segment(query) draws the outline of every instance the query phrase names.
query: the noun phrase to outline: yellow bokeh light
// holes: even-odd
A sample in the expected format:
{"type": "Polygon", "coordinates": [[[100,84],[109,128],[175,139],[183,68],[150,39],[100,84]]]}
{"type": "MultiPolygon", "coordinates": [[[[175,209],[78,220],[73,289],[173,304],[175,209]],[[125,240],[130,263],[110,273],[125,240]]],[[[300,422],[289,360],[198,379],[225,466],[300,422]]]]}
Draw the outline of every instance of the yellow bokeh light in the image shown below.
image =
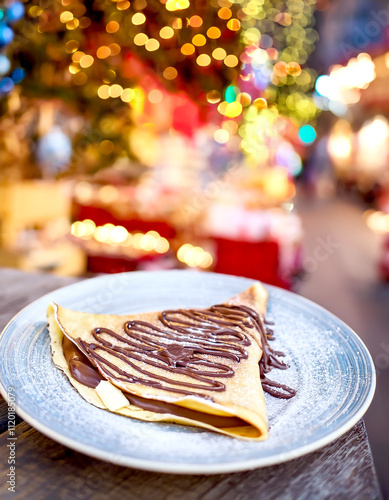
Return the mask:
{"type": "Polygon", "coordinates": [[[67,42],[65,48],[67,53],[71,54],[77,51],[79,47],[79,42],[75,40],[71,40],[67,42]]]}
{"type": "Polygon", "coordinates": [[[195,51],[195,47],[190,43],[185,43],[181,48],[181,50],[182,54],[187,55],[192,55],[195,51]]]}
{"type": "Polygon", "coordinates": [[[122,0],[118,2],[117,3],[117,9],[120,10],[125,10],[129,8],[130,6],[130,2],[127,0],[122,0]]]}
{"type": "Polygon", "coordinates": [[[107,228],[103,226],[98,226],[95,231],[94,233],[94,237],[98,242],[103,243],[108,241],[110,237],[110,230],[107,228]]]}
{"type": "Polygon", "coordinates": [[[219,129],[215,131],[214,136],[215,141],[219,143],[220,144],[224,144],[228,141],[229,137],[229,133],[227,130],[223,129],[219,129]]]}
{"type": "Polygon", "coordinates": [[[219,28],[212,26],[214,27],[210,27],[207,31],[207,36],[212,39],[216,39],[220,37],[221,36],[221,32],[219,28]]]}
{"type": "Polygon", "coordinates": [[[222,7],[218,12],[218,16],[221,20],[222,19],[226,20],[231,18],[232,14],[231,10],[227,7],[222,7]]]}
{"type": "Polygon", "coordinates": [[[96,55],[99,59],[103,59],[109,57],[111,54],[111,49],[107,46],[102,46],[97,49],[96,55]]]}
{"type": "Polygon", "coordinates": [[[159,237],[157,240],[154,248],[156,252],[162,254],[162,253],[166,253],[169,249],[169,243],[167,239],[163,237],[159,237]]]}
{"type": "Polygon", "coordinates": [[[119,23],[116,21],[110,21],[106,26],[106,31],[109,33],[114,33],[118,31],[120,27],[119,23]]]}
{"type": "Polygon", "coordinates": [[[230,54],[224,60],[225,65],[229,67],[234,67],[238,65],[239,61],[237,57],[237,56],[230,54]]]}
{"type": "Polygon", "coordinates": [[[227,24],[227,28],[232,31],[237,31],[240,29],[241,25],[240,21],[238,19],[232,18],[234,19],[230,19],[227,24]]]}
{"type": "Polygon", "coordinates": [[[114,144],[109,140],[103,140],[100,144],[99,146],[99,150],[102,154],[107,155],[111,154],[113,152],[114,148],[114,144]]]}
{"type": "Polygon", "coordinates": [[[196,61],[199,66],[204,67],[209,66],[211,62],[211,59],[209,55],[207,54],[202,54],[197,57],[196,61]]]}
{"type": "Polygon", "coordinates": [[[124,89],[120,97],[123,102],[129,102],[135,97],[135,93],[133,89],[129,88],[125,88],[127,89],[124,89]]]}
{"type": "Polygon", "coordinates": [[[109,46],[109,48],[111,52],[111,56],[113,56],[117,55],[121,52],[121,48],[119,44],[115,43],[111,43],[109,46]]]}
{"type": "Polygon", "coordinates": [[[175,79],[178,75],[178,74],[177,70],[173,67],[169,66],[171,67],[167,67],[163,72],[164,79],[171,80],[175,79]]]}
{"type": "Polygon", "coordinates": [[[146,44],[148,40],[148,36],[144,33],[137,33],[139,34],[135,35],[134,40],[135,45],[140,46],[144,45],[146,44]]]}
{"type": "Polygon", "coordinates": [[[104,85],[100,86],[97,92],[99,97],[102,99],[108,99],[109,97],[109,89],[110,89],[109,85],[104,85]]]}
{"type": "Polygon", "coordinates": [[[140,25],[146,22],[146,17],[143,13],[137,12],[139,13],[135,13],[132,17],[132,23],[135,25],[140,25]]]}
{"type": "Polygon", "coordinates": [[[201,17],[197,15],[193,15],[189,20],[189,22],[190,26],[195,27],[200,27],[203,23],[203,21],[201,17]]]}
{"type": "Polygon", "coordinates": [[[256,109],[261,110],[267,108],[267,102],[265,99],[261,98],[258,98],[254,100],[253,105],[254,105],[256,109]]]}
{"type": "Polygon", "coordinates": [[[235,101],[231,103],[227,103],[225,111],[225,115],[230,118],[234,118],[240,115],[241,114],[243,109],[241,104],[235,101]]]}
{"type": "Polygon", "coordinates": [[[77,52],[73,53],[72,58],[73,62],[80,62],[81,58],[85,55],[84,52],[80,51],[75,51],[77,52]]]}
{"type": "Polygon", "coordinates": [[[206,39],[204,35],[198,34],[193,37],[192,42],[195,46],[204,46],[206,43],[206,39]]]}
{"type": "Polygon", "coordinates": [[[84,29],[90,26],[91,24],[91,20],[87,17],[82,17],[79,22],[79,25],[81,29],[84,29]]]}
{"type": "Polygon", "coordinates": [[[110,238],[113,244],[119,244],[123,243],[127,240],[128,236],[128,232],[126,228],[122,226],[118,225],[120,226],[116,226],[111,230],[110,234],[110,238]]]}
{"type": "Polygon", "coordinates": [[[243,107],[247,107],[251,102],[251,98],[250,94],[243,92],[244,93],[239,93],[236,98],[236,101],[240,103],[243,107]]]}
{"type": "Polygon", "coordinates": [[[211,90],[213,91],[209,91],[206,95],[206,98],[209,103],[214,104],[220,102],[221,96],[220,92],[219,92],[216,90],[211,90]]]}
{"type": "Polygon", "coordinates": [[[219,47],[212,52],[213,59],[220,60],[220,61],[225,59],[227,55],[226,51],[223,48],[219,47]]]}
{"type": "Polygon", "coordinates": [[[171,26],[175,29],[181,29],[182,27],[182,19],[180,18],[176,18],[172,20],[172,22],[171,26]]]}
{"type": "Polygon", "coordinates": [[[141,238],[139,242],[139,245],[142,250],[149,252],[153,250],[154,250],[156,243],[156,238],[150,234],[146,234],[141,237],[141,238]]]}
{"type": "Polygon", "coordinates": [[[62,12],[60,16],[60,21],[65,24],[66,23],[74,19],[73,13],[72,13],[69,11],[64,11],[66,12],[62,12]]]}
{"type": "Polygon", "coordinates": [[[110,87],[109,92],[110,97],[115,98],[121,96],[122,92],[123,92],[123,88],[122,86],[118,84],[115,84],[110,87]]]}
{"type": "Polygon", "coordinates": [[[69,67],[69,71],[71,74],[75,74],[79,72],[80,70],[80,69],[76,64],[72,63],[69,67]]]}
{"type": "Polygon", "coordinates": [[[164,39],[169,39],[173,37],[174,35],[174,29],[169,26],[164,26],[166,27],[161,28],[160,33],[159,33],[161,38],[164,39]]]}
{"type": "Polygon", "coordinates": [[[152,51],[157,51],[160,46],[160,45],[159,41],[153,38],[152,38],[148,40],[145,45],[146,50],[151,52],[152,51]]]}
{"type": "Polygon", "coordinates": [[[80,66],[83,68],[87,68],[91,66],[92,66],[93,62],[94,62],[94,58],[90,55],[85,55],[81,58],[80,62],[80,66]]]}
{"type": "Polygon", "coordinates": [[[289,62],[286,66],[286,70],[289,75],[294,76],[299,76],[301,73],[301,65],[296,62],[289,62]]]}
{"type": "Polygon", "coordinates": [[[217,109],[220,114],[225,115],[226,110],[228,103],[225,101],[224,101],[219,104],[217,109]]]}

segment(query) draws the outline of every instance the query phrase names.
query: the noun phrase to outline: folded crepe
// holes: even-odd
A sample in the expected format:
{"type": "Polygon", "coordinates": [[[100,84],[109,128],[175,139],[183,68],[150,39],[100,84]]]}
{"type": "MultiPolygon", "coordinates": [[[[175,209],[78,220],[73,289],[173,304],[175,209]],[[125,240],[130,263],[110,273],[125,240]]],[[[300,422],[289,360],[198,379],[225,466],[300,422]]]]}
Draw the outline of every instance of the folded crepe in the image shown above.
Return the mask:
{"type": "Polygon", "coordinates": [[[123,415],[141,420],[157,422],[171,422],[199,427],[232,436],[254,440],[267,439],[268,430],[264,396],[260,376],[259,364],[266,341],[263,324],[268,295],[262,284],[256,283],[245,291],[221,304],[205,309],[181,309],[126,315],[92,314],[68,310],[54,303],[49,304],[47,312],[53,359],[56,366],[64,371],[72,384],[85,400],[98,407],[123,415]]]}

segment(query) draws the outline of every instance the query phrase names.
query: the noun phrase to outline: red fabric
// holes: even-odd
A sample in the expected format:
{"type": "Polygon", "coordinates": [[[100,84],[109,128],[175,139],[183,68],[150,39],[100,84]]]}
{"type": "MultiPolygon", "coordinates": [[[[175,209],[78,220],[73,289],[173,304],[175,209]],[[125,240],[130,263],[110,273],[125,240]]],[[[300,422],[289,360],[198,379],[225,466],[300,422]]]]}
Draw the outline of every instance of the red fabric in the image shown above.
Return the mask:
{"type": "Polygon", "coordinates": [[[216,261],[214,269],[215,272],[247,277],[285,288],[289,288],[290,284],[286,282],[279,275],[279,244],[275,241],[263,241],[257,242],[239,241],[220,238],[215,238],[216,248],[216,261]]]}

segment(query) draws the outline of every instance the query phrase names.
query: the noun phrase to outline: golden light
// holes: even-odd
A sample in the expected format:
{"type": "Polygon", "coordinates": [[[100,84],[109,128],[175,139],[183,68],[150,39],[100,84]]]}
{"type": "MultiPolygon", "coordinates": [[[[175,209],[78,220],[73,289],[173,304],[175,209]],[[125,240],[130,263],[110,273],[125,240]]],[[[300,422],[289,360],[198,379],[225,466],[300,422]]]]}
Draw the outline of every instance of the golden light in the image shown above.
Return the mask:
{"type": "Polygon", "coordinates": [[[121,52],[121,48],[119,44],[115,43],[111,43],[109,46],[109,48],[111,52],[111,56],[113,56],[117,55],[121,52]]]}
{"type": "Polygon", "coordinates": [[[181,50],[182,54],[187,55],[192,55],[195,51],[195,47],[190,43],[185,43],[181,48],[181,50]]]}
{"type": "Polygon", "coordinates": [[[154,248],[156,252],[162,254],[162,253],[166,253],[169,249],[169,243],[167,239],[163,237],[159,237],[157,240],[154,248]]]}
{"type": "Polygon", "coordinates": [[[369,228],[378,234],[384,234],[389,233],[389,214],[378,211],[371,211],[366,217],[366,223],[369,228]]]}
{"type": "Polygon", "coordinates": [[[81,58],[80,62],[80,66],[83,68],[87,68],[91,66],[92,66],[93,62],[94,62],[94,58],[90,55],[85,55],[81,58]]]}
{"type": "Polygon", "coordinates": [[[66,43],[65,49],[67,53],[71,54],[77,51],[79,47],[79,42],[75,40],[71,40],[66,43]]]}
{"type": "Polygon", "coordinates": [[[140,46],[142,46],[146,44],[148,40],[148,36],[144,33],[137,33],[139,34],[135,35],[134,40],[135,45],[140,46]]]}
{"type": "Polygon", "coordinates": [[[239,61],[237,57],[237,56],[230,54],[232,55],[228,55],[224,60],[224,64],[229,67],[234,67],[238,65],[239,61]]]}
{"type": "Polygon", "coordinates": [[[182,27],[182,19],[180,18],[175,18],[174,20],[173,18],[172,24],[171,24],[174,29],[181,29],[182,27]]]}
{"type": "Polygon", "coordinates": [[[82,17],[79,22],[79,25],[81,29],[84,29],[90,26],[91,24],[91,20],[87,17],[82,17]]]}
{"type": "Polygon", "coordinates": [[[206,98],[209,103],[214,104],[220,102],[221,96],[221,94],[216,90],[211,90],[206,94],[206,98]]]}
{"type": "Polygon", "coordinates": [[[76,51],[78,52],[73,53],[72,57],[72,61],[75,62],[80,62],[81,58],[85,55],[85,53],[81,51],[76,51]]]}
{"type": "Polygon", "coordinates": [[[123,0],[118,2],[117,3],[117,9],[120,10],[125,10],[129,8],[130,6],[130,2],[127,0],[123,0]]]}
{"type": "Polygon", "coordinates": [[[177,259],[184,263],[190,267],[197,267],[206,268],[212,265],[213,259],[210,253],[198,246],[194,246],[190,244],[183,244],[177,252],[177,259]]]}
{"type": "Polygon", "coordinates": [[[106,27],[106,31],[109,33],[114,33],[118,31],[120,27],[119,23],[116,21],[111,21],[107,23],[106,27]]]}
{"type": "Polygon", "coordinates": [[[97,49],[96,56],[100,59],[104,59],[110,56],[111,54],[111,49],[107,46],[102,46],[97,49]]]}
{"type": "Polygon", "coordinates": [[[74,18],[66,23],[66,27],[68,30],[72,30],[76,29],[79,25],[79,20],[75,18],[74,18]]]}
{"type": "Polygon", "coordinates": [[[120,97],[123,92],[123,88],[122,86],[118,84],[113,84],[109,89],[109,96],[113,98],[120,97]]]}
{"type": "Polygon", "coordinates": [[[96,226],[95,222],[89,219],[85,219],[83,222],[84,233],[84,237],[88,238],[88,239],[92,237],[96,228],[96,226]]]}
{"type": "Polygon", "coordinates": [[[242,112],[243,108],[241,104],[235,101],[231,103],[227,103],[224,114],[229,118],[234,118],[239,116],[242,112]]]}
{"type": "Polygon", "coordinates": [[[217,143],[221,144],[225,144],[229,139],[229,133],[227,130],[223,129],[219,129],[215,131],[214,135],[214,139],[217,143]]]}
{"type": "Polygon", "coordinates": [[[197,15],[193,15],[189,20],[189,22],[190,26],[195,27],[200,27],[203,23],[203,21],[201,17],[197,15]]]}
{"type": "Polygon", "coordinates": [[[170,66],[170,67],[165,68],[164,72],[163,70],[163,75],[165,79],[170,80],[171,80],[175,79],[178,75],[178,74],[177,70],[173,67],[170,66]]]}
{"type": "Polygon", "coordinates": [[[153,38],[150,38],[146,43],[145,47],[147,51],[157,51],[160,46],[160,45],[159,41],[153,38]]]}
{"type": "Polygon", "coordinates": [[[258,98],[254,100],[253,104],[257,110],[267,109],[267,101],[263,98],[258,98]]]}
{"type": "Polygon", "coordinates": [[[90,183],[83,181],[76,183],[74,190],[74,196],[77,202],[88,204],[93,198],[93,188],[90,183]]]}
{"type": "Polygon", "coordinates": [[[212,53],[213,58],[217,60],[223,60],[226,58],[227,54],[225,50],[223,48],[219,47],[220,48],[216,48],[212,53]]]}
{"type": "Polygon", "coordinates": [[[143,235],[139,242],[139,245],[142,250],[149,252],[153,250],[154,250],[156,244],[156,240],[153,236],[149,234],[144,234],[146,235],[143,235]]]}
{"type": "Polygon", "coordinates": [[[109,92],[110,88],[109,85],[104,85],[100,86],[97,92],[98,96],[102,99],[107,99],[110,97],[109,92]]]}
{"type": "Polygon", "coordinates": [[[246,107],[250,105],[251,103],[251,98],[250,94],[243,92],[244,93],[239,93],[236,97],[236,101],[240,103],[244,107],[246,107]]]}
{"type": "Polygon", "coordinates": [[[98,226],[94,232],[94,239],[97,241],[101,243],[107,242],[110,238],[110,229],[104,226],[98,226]]]}
{"type": "Polygon", "coordinates": [[[301,66],[296,62],[289,62],[286,66],[286,70],[289,75],[294,76],[299,76],[301,73],[301,66]]]}
{"type": "Polygon", "coordinates": [[[240,29],[241,25],[240,21],[238,19],[232,18],[234,19],[230,19],[227,24],[227,28],[232,31],[237,31],[240,29]]]}
{"type": "Polygon", "coordinates": [[[132,235],[132,246],[136,249],[140,250],[141,249],[140,242],[144,235],[143,233],[136,233],[132,235]]]}
{"type": "Polygon", "coordinates": [[[148,95],[148,99],[151,103],[155,104],[160,103],[163,99],[163,95],[161,91],[157,89],[153,89],[155,90],[150,91],[148,95]]]}
{"type": "Polygon", "coordinates": [[[164,39],[169,39],[173,37],[174,35],[174,29],[168,26],[164,26],[160,31],[160,37],[164,39]]]}
{"type": "Polygon", "coordinates": [[[75,221],[71,226],[71,234],[76,237],[83,237],[85,233],[85,231],[84,224],[80,221],[75,221]]]}
{"type": "Polygon", "coordinates": [[[107,155],[111,154],[113,152],[114,148],[114,144],[109,140],[103,140],[100,144],[99,146],[99,150],[102,154],[107,155]]]}
{"type": "Polygon", "coordinates": [[[193,37],[192,42],[195,46],[204,46],[206,43],[206,39],[204,35],[198,34],[193,37]]]}
{"type": "Polygon", "coordinates": [[[138,12],[132,16],[132,23],[135,25],[140,25],[146,22],[146,16],[142,13],[138,12]]]}
{"type": "Polygon", "coordinates": [[[115,201],[118,197],[118,192],[116,187],[111,185],[104,185],[106,186],[102,186],[99,190],[99,197],[102,202],[106,204],[109,204],[115,201]]]}
{"type": "Polygon", "coordinates": [[[71,74],[75,74],[79,72],[80,70],[80,69],[76,64],[72,63],[69,67],[69,71],[71,74]]]}
{"type": "Polygon", "coordinates": [[[207,31],[207,36],[212,39],[216,39],[220,37],[221,36],[221,32],[219,28],[215,27],[210,27],[207,31]]]}
{"type": "Polygon", "coordinates": [[[202,67],[205,67],[211,64],[211,59],[209,55],[205,54],[202,54],[198,56],[196,60],[197,64],[202,67]]]}
{"type": "Polygon", "coordinates": [[[133,89],[129,88],[125,88],[127,89],[124,89],[120,97],[123,102],[129,102],[135,97],[135,93],[133,89]]]}
{"type": "Polygon", "coordinates": [[[128,236],[128,232],[126,228],[122,226],[118,225],[120,226],[116,226],[111,230],[110,234],[110,238],[113,244],[120,244],[125,242],[126,241],[128,236]]]}
{"type": "Polygon", "coordinates": [[[226,20],[231,18],[232,14],[231,10],[227,7],[222,7],[218,12],[218,17],[221,19],[226,20]]]}
{"type": "Polygon", "coordinates": [[[70,11],[65,11],[61,13],[60,17],[60,21],[65,24],[66,23],[72,20],[73,20],[74,16],[70,11]]]}

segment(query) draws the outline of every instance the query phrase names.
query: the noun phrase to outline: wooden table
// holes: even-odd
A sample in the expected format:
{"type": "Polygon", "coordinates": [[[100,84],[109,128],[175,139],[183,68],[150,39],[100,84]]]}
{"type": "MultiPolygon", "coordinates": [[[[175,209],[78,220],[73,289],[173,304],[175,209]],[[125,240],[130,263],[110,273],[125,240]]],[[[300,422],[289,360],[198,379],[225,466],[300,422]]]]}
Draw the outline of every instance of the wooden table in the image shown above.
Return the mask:
{"type": "MultiPolygon", "coordinates": [[[[9,471],[8,456],[7,404],[0,400],[0,498],[65,500],[110,499],[171,500],[176,499],[193,500],[228,499],[232,500],[257,499],[380,499],[381,496],[364,423],[362,420],[344,436],[322,449],[300,458],[280,465],[233,474],[206,476],[157,474],[113,465],[84,455],[67,448],[51,440],[20,420],[16,428],[16,493],[8,492],[7,475],[9,471]]],[[[45,293],[75,281],[74,279],[24,273],[7,269],[0,269],[1,297],[0,329],[22,308],[45,293]]]]}

